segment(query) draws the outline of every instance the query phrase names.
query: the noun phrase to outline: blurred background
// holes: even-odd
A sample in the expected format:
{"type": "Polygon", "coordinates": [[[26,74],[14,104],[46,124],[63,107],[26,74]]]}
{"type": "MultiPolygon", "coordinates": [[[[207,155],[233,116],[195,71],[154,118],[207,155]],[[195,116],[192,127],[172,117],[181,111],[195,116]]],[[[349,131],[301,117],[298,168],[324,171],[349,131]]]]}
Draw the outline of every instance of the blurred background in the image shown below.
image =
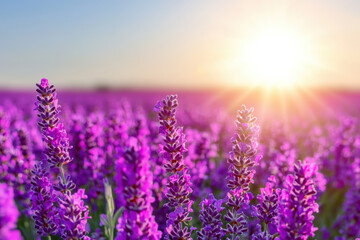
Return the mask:
{"type": "Polygon", "coordinates": [[[335,89],[351,91],[360,89],[360,1],[355,0],[283,1],[215,1],[211,0],[157,1],[21,1],[1,1],[0,6],[0,90],[33,90],[35,83],[45,76],[59,89],[162,89],[203,90],[225,88],[259,87],[285,89],[300,87],[306,89],[335,89]]]}

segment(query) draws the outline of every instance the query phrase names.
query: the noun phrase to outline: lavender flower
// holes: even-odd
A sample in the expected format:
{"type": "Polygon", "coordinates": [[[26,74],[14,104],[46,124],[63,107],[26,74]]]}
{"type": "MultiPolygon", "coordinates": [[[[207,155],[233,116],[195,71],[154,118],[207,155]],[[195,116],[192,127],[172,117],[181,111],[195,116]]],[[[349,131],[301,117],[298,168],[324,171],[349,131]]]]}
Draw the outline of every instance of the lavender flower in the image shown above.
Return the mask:
{"type": "Polygon", "coordinates": [[[83,118],[80,114],[76,112],[71,117],[72,124],[71,124],[69,133],[70,143],[74,147],[70,149],[70,154],[73,158],[73,163],[68,165],[68,170],[72,177],[76,182],[77,186],[82,186],[86,184],[88,180],[87,178],[83,177],[82,176],[82,172],[84,165],[83,160],[83,156],[81,153],[84,147],[83,136],[84,131],[83,127],[84,123],[85,120],[83,118]]]}
{"type": "Polygon", "coordinates": [[[80,161],[81,167],[78,168],[76,179],[78,185],[83,186],[88,184],[89,190],[89,194],[90,199],[96,199],[98,195],[102,193],[102,182],[104,175],[102,171],[102,166],[103,168],[105,158],[103,150],[102,129],[100,125],[102,123],[101,118],[103,117],[99,114],[91,114],[86,120],[83,127],[81,132],[79,133],[80,137],[80,141],[78,147],[78,153],[81,158],[77,160],[80,161]]]}
{"type": "Polygon", "coordinates": [[[33,176],[31,182],[31,191],[30,195],[32,203],[32,209],[34,213],[33,218],[35,222],[35,228],[37,229],[37,233],[41,236],[46,236],[56,234],[58,231],[57,225],[59,222],[58,211],[54,203],[57,201],[52,184],[49,180],[47,171],[43,167],[43,163],[41,162],[36,165],[32,171],[33,176]]]}
{"type": "Polygon", "coordinates": [[[333,157],[331,165],[329,166],[333,172],[331,184],[336,186],[334,187],[342,188],[347,186],[351,186],[353,179],[353,171],[352,167],[355,160],[360,154],[360,146],[356,131],[359,131],[355,128],[358,124],[356,120],[352,118],[346,118],[341,121],[339,128],[334,131],[336,135],[332,137],[336,140],[331,147],[333,157]]]}
{"type": "Polygon", "coordinates": [[[316,202],[316,192],[313,178],[317,171],[317,166],[306,161],[303,163],[299,162],[295,166],[293,175],[288,175],[285,184],[285,188],[282,193],[279,208],[279,221],[278,230],[280,235],[280,239],[288,240],[293,239],[297,240],[306,239],[310,236],[314,236],[314,232],[318,229],[313,226],[314,217],[313,213],[318,211],[318,205],[316,202]]]}
{"type": "Polygon", "coordinates": [[[63,127],[63,124],[59,122],[58,116],[60,112],[60,107],[57,100],[56,95],[56,90],[52,84],[50,87],[47,79],[42,79],[40,84],[36,84],[38,88],[36,91],[40,94],[36,98],[38,100],[35,104],[38,111],[38,124],[42,133],[43,139],[47,146],[45,154],[47,155],[47,160],[50,164],[51,167],[61,167],[65,164],[69,163],[71,159],[69,155],[69,141],[66,132],[63,127]]]}
{"type": "Polygon", "coordinates": [[[0,106],[0,181],[5,183],[13,188],[15,199],[16,199],[21,211],[28,215],[30,214],[29,209],[29,198],[27,190],[30,184],[31,173],[34,163],[34,157],[29,148],[29,143],[24,124],[21,119],[11,125],[10,122],[11,117],[3,112],[0,106]]]}
{"type": "Polygon", "coordinates": [[[245,216],[243,212],[248,209],[249,209],[249,205],[250,201],[254,196],[250,193],[244,193],[243,190],[238,188],[239,189],[230,190],[227,195],[227,200],[226,205],[228,206],[228,210],[225,215],[224,219],[227,223],[226,228],[226,232],[232,236],[232,239],[239,239],[240,235],[244,234],[247,230],[247,222],[245,216]]]}
{"type": "Polygon", "coordinates": [[[19,212],[17,208],[14,200],[14,196],[13,189],[6,184],[4,183],[0,183],[0,239],[9,239],[18,240],[22,239],[21,236],[20,231],[16,229],[16,223],[19,216],[19,212]]]}
{"type": "Polygon", "coordinates": [[[256,234],[251,236],[251,240],[274,240],[274,239],[273,235],[270,234],[266,231],[262,232],[260,232],[256,234]]]}
{"type": "Polygon", "coordinates": [[[262,237],[275,234],[277,230],[278,204],[279,204],[280,190],[279,188],[275,189],[274,187],[275,177],[271,176],[266,184],[266,187],[260,189],[261,193],[257,197],[259,203],[255,209],[255,213],[259,220],[264,222],[268,229],[268,234],[264,230],[264,232],[258,236],[262,236],[262,237]]]}
{"type": "Polygon", "coordinates": [[[157,113],[158,112],[160,125],[159,132],[163,137],[164,145],[162,146],[161,155],[165,162],[164,167],[167,173],[170,174],[169,180],[166,186],[165,193],[168,200],[166,206],[174,209],[172,213],[170,213],[168,218],[165,239],[190,239],[192,228],[190,229],[186,226],[191,219],[188,214],[192,211],[191,206],[193,202],[189,199],[189,195],[192,191],[190,179],[190,175],[188,174],[186,165],[184,164],[183,155],[185,151],[185,139],[182,132],[182,128],[176,127],[176,121],[175,114],[178,103],[176,94],[166,97],[163,101],[159,101],[154,109],[157,113]]]}
{"type": "Polygon", "coordinates": [[[189,142],[188,149],[188,153],[184,160],[190,171],[193,187],[192,199],[203,196],[207,196],[211,189],[205,187],[206,182],[209,178],[209,174],[215,167],[215,162],[210,160],[215,157],[217,153],[217,149],[214,143],[214,139],[211,135],[206,132],[201,132],[195,129],[189,129],[186,131],[187,141],[189,142]]]}
{"type": "Polygon", "coordinates": [[[259,128],[255,122],[256,118],[252,116],[253,108],[247,109],[245,105],[243,105],[241,110],[238,111],[237,120],[236,122],[237,128],[234,138],[232,140],[233,145],[228,162],[230,165],[229,169],[228,188],[232,189],[241,188],[245,192],[249,191],[249,184],[253,182],[253,176],[256,171],[251,168],[258,164],[259,159],[260,160],[261,156],[256,154],[258,144],[257,140],[259,128]]]}
{"type": "Polygon", "coordinates": [[[84,190],[80,189],[77,193],[73,194],[70,192],[76,188],[70,176],[65,177],[63,166],[71,161],[69,154],[70,147],[66,132],[63,128],[63,124],[59,120],[58,116],[60,107],[57,102],[55,89],[53,85],[49,86],[48,79],[42,79],[41,84],[37,84],[38,87],[37,91],[40,95],[37,96],[36,109],[38,112],[38,122],[46,148],[44,158],[48,162],[52,168],[58,167],[61,173],[57,184],[51,183],[48,177],[48,169],[42,166],[46,161],[44,161],[35,167],[32,183],[32,187],[31,198],[33,203],[35,226],[39,234],[43,236],[55,234],[58,234],[67,239],[76,239],[85,238],[85,227],[88,217],[87,207],[84,206],[82,199],[86,198],[84,190]],[[60,204],[56,203],[58,199],[60,204]]]}
{"type": "Polygon", "coordinates": [[[338,240],[348,239],[352,239],[356,237],[360,237],[359,221],[360,219],[360,158],[357,158],[353,165],[353,180],[351,186],[346,194],[345,201],[343,205],[343,215],[337,220],[336,224],[341,226],[340,231],[339,230],[341,236],[336,238],[338,240]]]}
{"type": "Polygon", "coordinates": [[[278,149],[273,149],[271,155],[268,159],[272,162],[269,166],[270,172],[276,179],[276,181],[279,187],[282,187],[283,183],[285,180],[288,174],[290,174],[293,172],[297,157],[296,149],[292,147],[290,143],[284,139],[282,139],[283,143],[278,149]]]}
{"type": "Polygon", "coordinates": [[[224,200],[220,199],[221,200],[216,200],[213,194],[210,194],[208,199],[205,199],[200,203],[201,209],[199,218],[202,223],[203,227],[200,231],[197,232],[198,238],[199,240],[214,239],[221,239],[225,234],[224,230],[222,229],[221,212],[224,208],[222,206],[224,200]]]}
{"type": "Polygon", "coordinates": [[[117,160],[117,156],[119,156],[118,150],[125,146],[125,141],[129,138],[128,133],[128,127],[127,123],[129,122],[125,117],[125,110],[122,108],[120,108],[110,114],[106,120],[105,125],[104,148],[105,155],[104,172],[107,177],[113,177],[115,174],[115,163],[117,160]]]}
{"type": "MultiPolygon", "coordinates": [[[[26,191],[29,187],[31,179],[31,170],[34,165],[34,156],[31,151],[27,132],[24,126],[16,126],[12,134],[13,146],[9,152],[10,156],[9,162],[7,164],[8,166],[7,173],[4,179],[9,184],[14,188],[15,199],[16,198],[21,206],[25,210],[25,214],[30,214],[29,210],[29,203],[27,200],[29,199],[29,195],[28,191],[26,191]]],[[[20,125],[20,123],[17,124],[20,125]]]]}
{"type": "Polygon", "coordinates": [[[155,200],[153,204],[154,208],[154,213],[156,222],[161,226],[165,226],[167,221],[166,214],[167,210],[165,208],[161,207],[161,203],[163,199],[164,189],[166,188],[167,180],[167,175],[166,171],[163,167],[166,161],[160,156],[159,149],[159,145],[162,141],[160,134],[159,136],[159,131],[157,122],[152,121],[148,123],[149,133],[149,141],[150,159],[151,168],[153,175],[153,183],[152,187],[155,200]]]}
{"type": "Polygon", "coordinates": [[[80,188],[74,195],[69,191],[65,192],[65,197],[59,199],[60,203],[59,216],[63,219],[61,227],[62,231],[61,236],[65,239],[79,239],[90,240],[90,238],[86,236],[86,231],[85,227],[88,219],[91,218],[88,216],[89,210],[88,212],[88,207],[84,205],[83,199],[86,199],[85,190],[80,188]]]}
{"type": "Polygon", "coordinates": [[[258,162],[261,157],[262,156],[256,155],[257,147],[257,140],[259,127],[256,123],[256,118],[252,116],[253,108],[247,109],[244,104],[238,112],[236,123],[237,129],[234,137],[232,140],[233,145],[228,162],[230,164],[229,169],[229,173],[227,186],[232,190],[228,193],[227,202],[228,210],[224,218],[227,222],[226,229],[234,240],[247,231],[246,225],[247,225],[243,211],[248,208],[249,201],[252,197],[252,193],[248,193],[249,189],[249,184],[253,182],[253,176],[255,172],[253,168],[258,162]]]}
{"type": "Polygon", "coordinates": [[[120,207],[124,207],[123,217],[119,218],[117,228],[118,231],[117,240],[124,239],[160,239],[162,233],[158,230],[158,226],[152,213],[152,208],[151,204],[154,200],[152,196],[151,186],[152,184],[152,175],[150,171],[149,158],[149,151],[145,142],[144,136],[138,136],[138,138],[131,137],[127,142],[127,146],[123,149],[119,159],[116,164],[116,174],[115,178],[117,185],[116,192],[118,195],[118,200],[120,207]]]}
{"type": "Polygon", "coordinates": [[[10,157],[9,150],[11,146],[9,129],[10,123],[10,121],[8,117],[5,113],[5,109],[1,106],[0,107],[0,164],[0,179],[1,181],[5,181],[5,177],[7,174],[9,166],[8,161],[9,163],[10,157]]]}

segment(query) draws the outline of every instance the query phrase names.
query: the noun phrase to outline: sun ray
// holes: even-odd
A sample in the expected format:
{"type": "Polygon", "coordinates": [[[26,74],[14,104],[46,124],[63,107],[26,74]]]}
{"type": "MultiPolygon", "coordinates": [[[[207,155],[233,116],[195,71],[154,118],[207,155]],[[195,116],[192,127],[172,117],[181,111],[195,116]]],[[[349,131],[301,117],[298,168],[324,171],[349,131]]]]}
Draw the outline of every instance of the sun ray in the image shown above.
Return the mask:
{"type": "Polygon", "coordinates": [[[238,108],[243,104],[245,99],[255,92],[256,88],[255,86],[249,86],[243,93],[234,99],[232,99],[231,104],[228,105],[227,110],[229,111],[233,111],[231,110],[236,109],[238,108]]]}

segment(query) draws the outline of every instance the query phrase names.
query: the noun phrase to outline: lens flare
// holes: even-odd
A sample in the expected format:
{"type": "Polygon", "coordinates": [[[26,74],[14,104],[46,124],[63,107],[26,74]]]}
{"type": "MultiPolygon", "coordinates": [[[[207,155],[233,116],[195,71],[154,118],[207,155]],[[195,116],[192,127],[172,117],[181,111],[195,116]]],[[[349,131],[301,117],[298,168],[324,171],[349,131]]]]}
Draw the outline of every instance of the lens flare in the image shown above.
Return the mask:
{"type": "Polygon", "coordinates": [[[307,58],[307,48],[301,38],[292,32],[279,29],[269,29],[252,37],[243,45],[243,61],[246,66],[245,69],[248,76],[253,82],[254,84],[269,87],[290,87],[297,84],[307,58]]]}

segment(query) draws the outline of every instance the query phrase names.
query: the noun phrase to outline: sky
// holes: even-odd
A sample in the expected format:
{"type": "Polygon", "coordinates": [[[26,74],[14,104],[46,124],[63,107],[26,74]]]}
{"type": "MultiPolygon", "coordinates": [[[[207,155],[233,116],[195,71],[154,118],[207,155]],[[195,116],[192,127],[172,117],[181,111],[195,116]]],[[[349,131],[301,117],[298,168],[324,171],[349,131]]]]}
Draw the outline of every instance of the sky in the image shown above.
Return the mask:
{"type": "Polygon", "coordinates": [[[59,88],[87,88],[102,87],[137,88],[183,88],[187,89],[204,88],[213,88],[225,86],[249,86],[254,79],[247,73],[250,66],[243,62],[245,49],[251,38],[266,29],[282,28],[307,44],[299,52],[306,52],[306,63],[299,64],[297,72],[292,75],[298,83],[307,86],[353,89],[360,89],[360,0],[278,1],[216,1],[212,0],[152,1],[95,1],[91,0],[67,1],[19,1],[0,1],[0,89],[32,89],[41,78],[47,78],[59,88]]]}

